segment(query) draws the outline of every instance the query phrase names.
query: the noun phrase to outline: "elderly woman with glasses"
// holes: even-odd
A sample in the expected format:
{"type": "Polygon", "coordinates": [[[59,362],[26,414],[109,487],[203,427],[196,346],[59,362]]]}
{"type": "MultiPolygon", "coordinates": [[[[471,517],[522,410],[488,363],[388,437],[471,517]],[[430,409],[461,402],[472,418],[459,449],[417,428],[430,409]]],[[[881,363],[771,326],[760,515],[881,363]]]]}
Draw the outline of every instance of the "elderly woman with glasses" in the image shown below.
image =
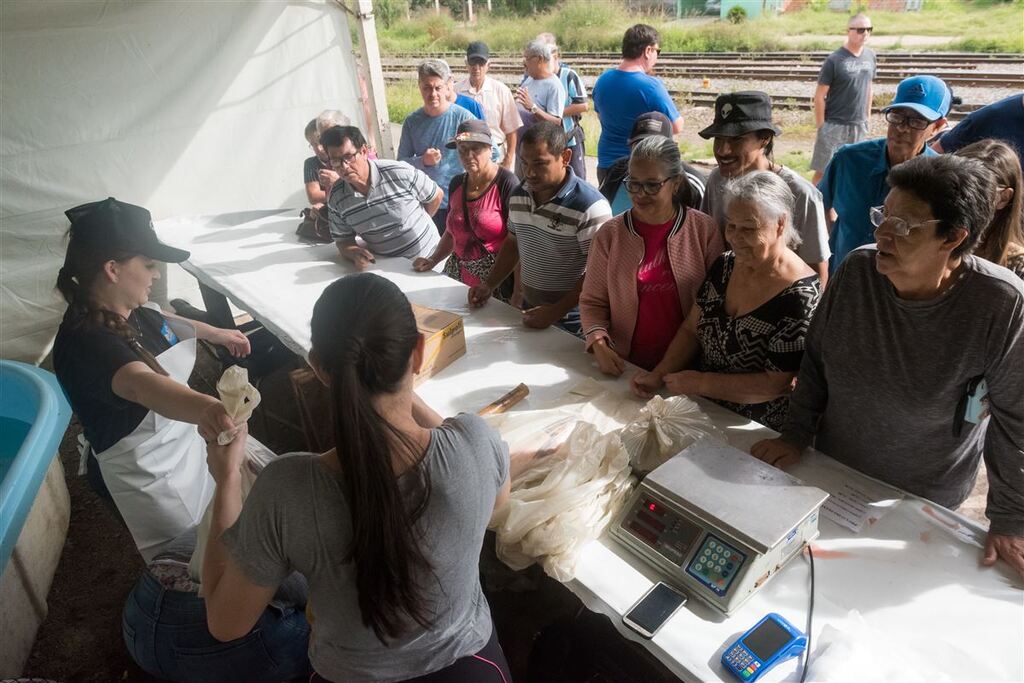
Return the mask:
{"type": "Polygon", "coordinates": [[[709,268],[724,250],[722,236],[710,217],[685,205],[686,180],[678,146],[670,139],[653,135],[639,142],[631,150],[628,174],[623,182],[633,201],[632,208],[606,222],[591,244],[579,307],[588,352],[594,353],[602,373],[618,376],[625,370],[625,360],[648,370],[660,361],[692,305],[709,268]]]}
{"type": "Polygon", "coordinates": [[[662,359],[651,371],[638,373],[631,382],[635,394],[648,398],[663,385],[670,393],[703,395],[748,418],[777,429],[787,413],[789,389],[802,361],[804,339],[820,295],[820,276],[794,252],[801,240],[791,220],[795,200],[787,182],[771,171],[754,171],[728,182],[723,188],[727,240],[733,249],[719,256],[698,294],[695,304],[662,359]]]}
{"type": "Polygon", "coordinates": [[[882,206],[870,211],[877,244],[850,252],[829,284],[808,333],[804,356],[780,438],[755,443],[751,454],[781,468],[796,461],[809,445],[872,477],[951,509],[960,505],[972,490],[982,457],[987,465],[989,485],[987,516],[991,522],[982,563],[992,565],[1001,556],[1024,578],[1024,282],[1010,271],[970,254],[993,217],[997,184],[991,172],[978,160],[951,155],[913,158],[891,169],[886,180],[891,189],[882,206]]]}

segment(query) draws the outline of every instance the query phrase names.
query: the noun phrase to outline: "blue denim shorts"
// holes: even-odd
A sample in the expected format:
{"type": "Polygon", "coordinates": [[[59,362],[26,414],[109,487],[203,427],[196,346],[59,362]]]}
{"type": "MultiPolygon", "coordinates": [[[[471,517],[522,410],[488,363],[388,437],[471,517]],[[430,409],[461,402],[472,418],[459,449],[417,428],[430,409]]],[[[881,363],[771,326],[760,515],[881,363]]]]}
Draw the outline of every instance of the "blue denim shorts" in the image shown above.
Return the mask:
{"type": "Polygon", "coordinates": [[[161,679],[183,683],[277,683],[281,681],[307,680],[311,672],[308,656],[309,625],[303,613],[293,609],[268,606],[249,634],[233,641],[219,642],[207,630],[205,601],[196,594],[166,589],[146,570],[129,594],[122,616],[122,627],[125,644],[134,661],[146,672],[161,679]]]}

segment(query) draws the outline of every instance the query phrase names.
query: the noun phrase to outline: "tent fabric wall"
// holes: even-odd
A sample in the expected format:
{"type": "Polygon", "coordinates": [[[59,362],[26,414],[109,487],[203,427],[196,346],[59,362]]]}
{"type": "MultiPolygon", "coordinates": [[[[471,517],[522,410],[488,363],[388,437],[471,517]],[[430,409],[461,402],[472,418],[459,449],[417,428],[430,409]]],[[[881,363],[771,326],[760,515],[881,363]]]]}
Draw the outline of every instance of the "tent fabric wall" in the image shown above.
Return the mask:
{"type": "Polygon", "coordinates": [[[339,109],[366,129],[358,99],[357,70],[345,11],[329,0],[280,2],[106,1],[49,2],[6,0],[0,4],[0,295],[0,357],[37,362],[45,356],[65,306],[52,289],[64,255],[65,208],[109,196],[149,207],[155,220],[175,216],[300,206],[305,203],[300,173],[302,161],[311,153],[303,139],[304,124],[325,108],[339,109]]]}

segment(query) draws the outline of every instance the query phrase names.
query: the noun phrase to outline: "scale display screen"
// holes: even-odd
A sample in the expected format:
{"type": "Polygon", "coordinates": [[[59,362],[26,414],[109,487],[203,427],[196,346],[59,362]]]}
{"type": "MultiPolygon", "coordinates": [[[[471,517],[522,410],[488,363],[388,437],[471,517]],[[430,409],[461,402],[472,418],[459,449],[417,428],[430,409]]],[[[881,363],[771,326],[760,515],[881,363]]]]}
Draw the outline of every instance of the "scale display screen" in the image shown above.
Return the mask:
{"type": "Polygon", "coordinates": [[[701,529],[652,497],[641,497],[634,509],[621,521],[621,527],[635,538],[643,542],[671,562],[682,568],[689,550],[700,535],[701,529]]]}

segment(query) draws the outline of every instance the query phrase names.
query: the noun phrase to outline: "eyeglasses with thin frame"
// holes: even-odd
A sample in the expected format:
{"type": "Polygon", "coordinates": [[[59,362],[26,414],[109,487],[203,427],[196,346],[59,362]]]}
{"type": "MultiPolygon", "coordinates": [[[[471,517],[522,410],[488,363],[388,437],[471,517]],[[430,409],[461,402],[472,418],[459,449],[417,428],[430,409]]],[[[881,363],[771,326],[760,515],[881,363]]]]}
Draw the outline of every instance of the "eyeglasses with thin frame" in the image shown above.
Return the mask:
{"type": "Polygon", "coordinates": [[[868,33],[869,34],[873,32],[873,27],[850,27],[847,31],[854,31],[860,34],[868,33]]]}
{"type": "Polygon", "coordinates": [[[888,123],[898,126],[905,126],[914,130],[925,130],[932,122],[920,117],[906,115],[895,110],[891,110],[885,113],[885,118],[888,123]]]}
{"type": "Polygon", "coordinates": [[[622,181],[628,193],[633,194],[639,194],[642,192],[649,196],[653,196],[659,193],[663,186],[668,182],[678,176],[670,176],[659,181],[638,181],[632,180],[628,175],[622,181]]]}
{"type": "Polygon", "coordinates": [[[933,219],[914,224],[910,224],[904,219],[887,215],[884,206],[877,206],[869,208],[869,217],[872,224],[875,228],[880,228],[883,224],[887,224],[888,231],[897,236],[904,237],[910,234],[913,229],[919,228],[931,223],[938,223],[942,221],[938,219],[933,219]]]}

